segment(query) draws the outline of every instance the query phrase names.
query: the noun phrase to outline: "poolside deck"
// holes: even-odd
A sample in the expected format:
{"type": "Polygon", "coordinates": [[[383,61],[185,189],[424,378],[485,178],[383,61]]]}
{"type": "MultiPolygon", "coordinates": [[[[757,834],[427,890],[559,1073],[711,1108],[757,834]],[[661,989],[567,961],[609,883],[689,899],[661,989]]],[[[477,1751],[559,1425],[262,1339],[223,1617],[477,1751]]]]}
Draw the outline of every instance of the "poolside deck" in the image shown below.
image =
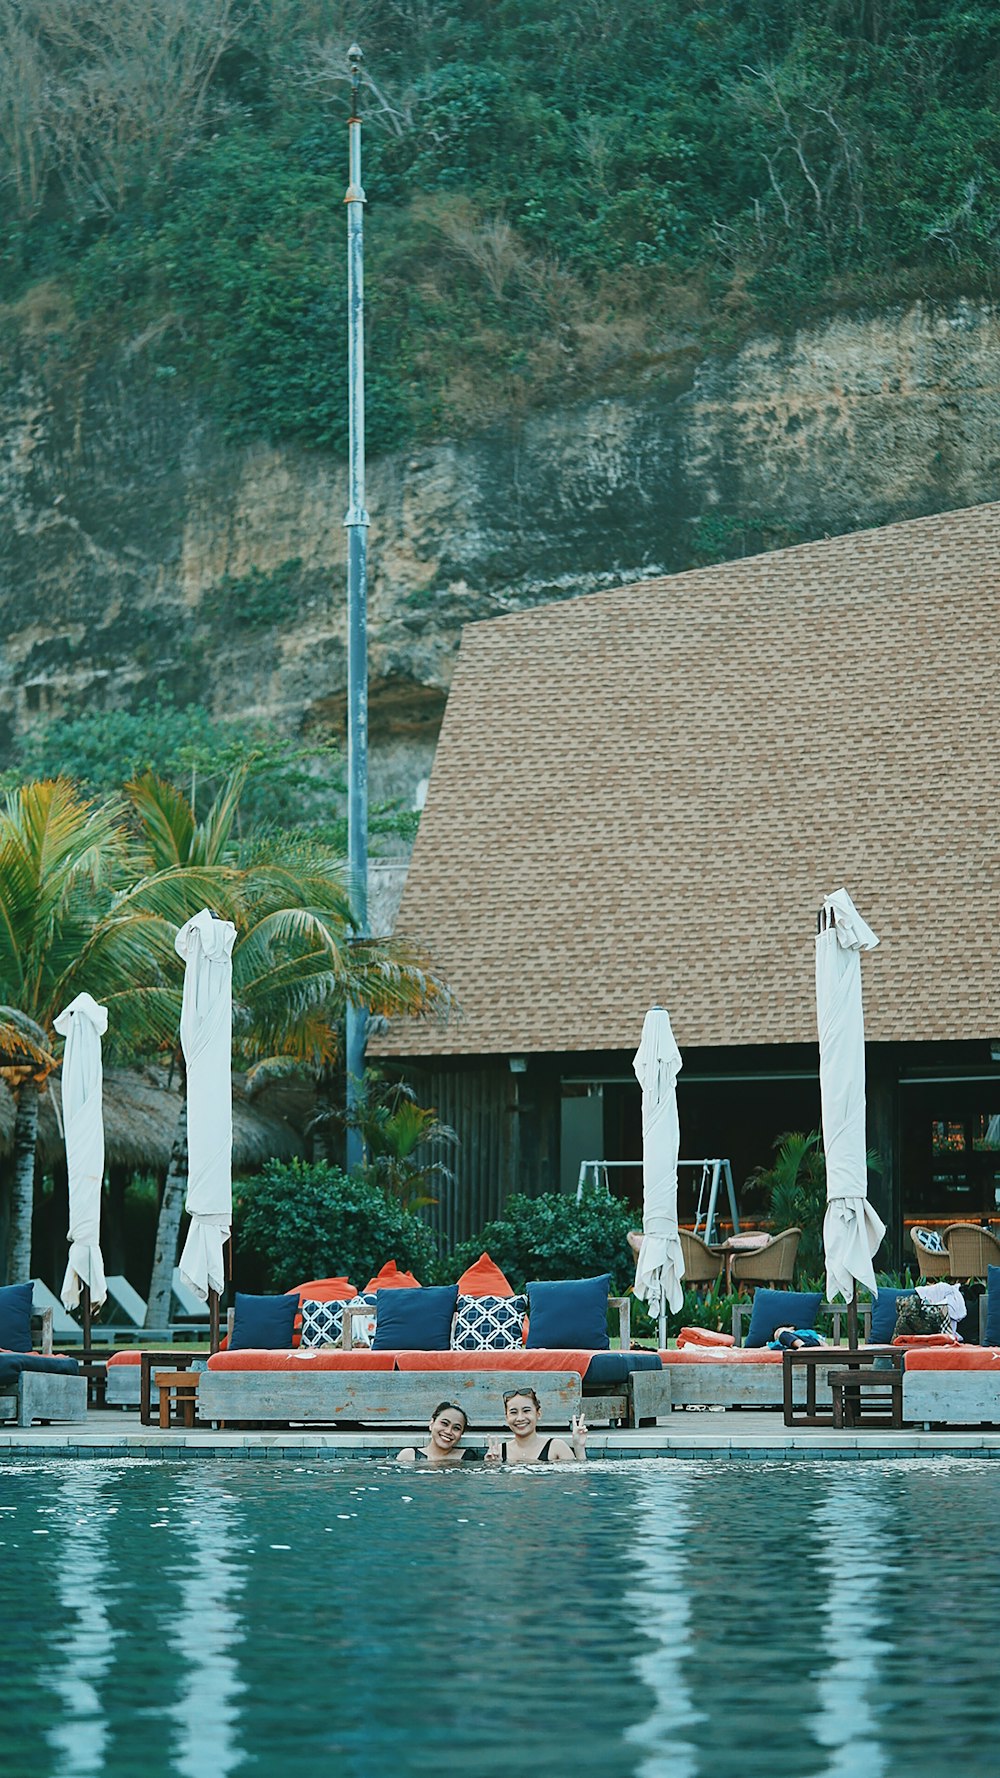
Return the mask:
{"type": "MultiPolygon", "coordinates": [[[[806,1428],[786,1429],[780,1413],[772,1411],[678,1411],[658,1426],[631,1430],[593,1429],[587,1444],[592,1459],[656,1457],[782,1460],[831,1458],[835,1460],[932,1455],[1000,1457],[1000,1432],[976,1428],[925,1432],[914,1429],[876,1429],[861,1431],[806,1428]]],[[[385,1458],[413,1439],[413,1433],[378,1429],[350,1431],[300,1429],[260,1431],[142,1427],[136,1415],[114,1410],[92,1410],[81,1424],[0,1428],[0,1462],[26,1458],[93,1458],[276,1457],[385,1458]]],[[[485,1437],[472,1434],[467,1443],[483,1449],[485,1437]]]]}

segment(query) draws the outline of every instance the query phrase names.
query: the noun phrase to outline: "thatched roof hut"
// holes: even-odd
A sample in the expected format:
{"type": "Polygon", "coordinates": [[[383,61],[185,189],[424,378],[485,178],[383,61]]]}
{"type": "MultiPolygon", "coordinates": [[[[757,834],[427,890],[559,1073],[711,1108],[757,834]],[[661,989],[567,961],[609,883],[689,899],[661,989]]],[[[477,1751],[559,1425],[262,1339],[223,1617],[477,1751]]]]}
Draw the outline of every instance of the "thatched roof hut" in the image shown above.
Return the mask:
{"type": "MultiPolygon", "coordinates": [[[[165,1175],[182,1102],[175,1077],[170,1083],[166,1069],[153,1066],[141,1069],[106,1068],[103,1098],[107,1163],[157,1175],[165,1175]]],[[[257,1171],[270,1159],[288,1160],[304,1153],[303,1129],[314,1104],[311,1089],[296,1083],[277,1082],[249,1099],[241,1076],[234,1076],[234,1170],[237,1174],[257,1171]]],[[[65,1158],[61,1122],[61,1085],[57,1074],[41,1097],[38,1151],[42,1166],[51,1166],[65,1158]]],[[[15,1111],[14,1099],[6,1084],[0,1080],[0,1156],[11,1151],[15,1111]]]]}

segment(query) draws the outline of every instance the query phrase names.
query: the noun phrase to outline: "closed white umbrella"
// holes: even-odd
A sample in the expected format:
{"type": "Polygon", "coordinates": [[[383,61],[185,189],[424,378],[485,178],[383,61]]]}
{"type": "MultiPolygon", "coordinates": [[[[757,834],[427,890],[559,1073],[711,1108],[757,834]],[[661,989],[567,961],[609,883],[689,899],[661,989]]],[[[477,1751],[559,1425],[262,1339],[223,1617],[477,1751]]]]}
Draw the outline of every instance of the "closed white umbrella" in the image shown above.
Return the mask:
{"type": "Polygon", "coordinates": [[[108,1011],[87,993],[79,994],[54,1021],[55,1030],[65,1038],[61,1093],[68,1176],[70,1252],[60,1297],[67,1311],[79,1305],[82,1286],[89,1291],[92,1306],[104,1303],[107,1293],[104,1264],[100,1246],[100,1218],[105,1152],[102,1100],[102,1038],[108,1027],[108,1011]]]}
{"type": "Polygon", "coordinates": [[[179,1264],[181,1275],[203,1301],[211,1291],[220,1295],[224,1286],[223,1248],[230,1233],[232,1210],[232,952],[236,937],[236,927],[204,910],[179,929],[174,946],[185,962],[180,1034],[187,1070],[188,1185],[185,1205],[192,1220],[179,1264]]]}
{"type": "Polygon", "coordinates": [[[864,1032],[860,951],[874,949],[880,941],[855,908],[849,895],[843,888],[828,896],[823,905],[816,942],[816,985],[823,1137],[827,1176],[827,1208],[823,1225],[828,1295],[853,1300],[859,1282],[877,1296],[873,1259],[885,1233],[885,1226],[868,1203],[864,1032]]]}
{"type": "Polygon", "coordinates": [[[661,1345],[664,1339],[666,1308],[676,1312],[683,1302],[683,1256],[678,1233],[677,1210],[677,1168],[679,1152],[679,1123],[676,1094],[676,1078],[683,1064],[667,1010],[656,1006],[647,1013],[633,1066],[642,1090],[643,1168],[643,1238],[639,1253],[634,1287],[636,1296],[645,1301],[650,1314],[659,1317],[661,1345]]]}

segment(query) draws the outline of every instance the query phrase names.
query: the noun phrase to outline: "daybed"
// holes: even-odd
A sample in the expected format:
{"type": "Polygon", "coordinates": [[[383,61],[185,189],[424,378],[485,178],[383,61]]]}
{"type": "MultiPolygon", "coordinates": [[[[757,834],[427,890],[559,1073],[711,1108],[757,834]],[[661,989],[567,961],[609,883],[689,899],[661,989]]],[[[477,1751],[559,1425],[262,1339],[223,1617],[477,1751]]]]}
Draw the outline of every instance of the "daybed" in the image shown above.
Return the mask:
{"type": "Polygon", "coordinates": [[[970,1346],[942,1347],[905,1351],[903,1378],[903,1422],[922,1424],[926,1429],[935,1424],[1000,1426],[1000,1348],[970,1346]]]}
{"type": "Polygon", "coordinates": [[[31,1290],[29,1286],[3,1287],[10,1294],[9,1303],[17,1292],[25,1292],[26,1317],[23,1323],[23,1344],[31,1343],[35,1350],[0,1350],[0,1421],[14,1421],[20,1428],[35,1422],[85,1420],[87,1405],[87,1378],[81,1374],[75,1359],[52,1355],[52,1309],[33,1311],[30,1306],[31,1290]]]}

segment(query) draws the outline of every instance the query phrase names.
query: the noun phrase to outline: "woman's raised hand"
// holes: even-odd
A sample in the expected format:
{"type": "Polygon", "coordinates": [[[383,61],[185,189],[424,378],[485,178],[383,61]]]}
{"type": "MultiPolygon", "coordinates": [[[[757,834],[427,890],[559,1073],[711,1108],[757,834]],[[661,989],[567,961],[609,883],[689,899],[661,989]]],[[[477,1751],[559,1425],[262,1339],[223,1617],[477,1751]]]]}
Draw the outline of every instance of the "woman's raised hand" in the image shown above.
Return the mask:
{"type": "Polygon", "coordinates": [[[484,1461],[489,1462],[498,1462],[502,1461],[502,1444],[500,1439],[494,1436],[490,1438],[485,1455],[484,1461]]]}
{"type": "Polygon", "coordinates": [[[586,1457],[586,1445],[588,1429],[583,1411],[573,1416],[571,1420],[570,1433],[570,1443],[575,1455],[580,1461],[586,1457]]]}

